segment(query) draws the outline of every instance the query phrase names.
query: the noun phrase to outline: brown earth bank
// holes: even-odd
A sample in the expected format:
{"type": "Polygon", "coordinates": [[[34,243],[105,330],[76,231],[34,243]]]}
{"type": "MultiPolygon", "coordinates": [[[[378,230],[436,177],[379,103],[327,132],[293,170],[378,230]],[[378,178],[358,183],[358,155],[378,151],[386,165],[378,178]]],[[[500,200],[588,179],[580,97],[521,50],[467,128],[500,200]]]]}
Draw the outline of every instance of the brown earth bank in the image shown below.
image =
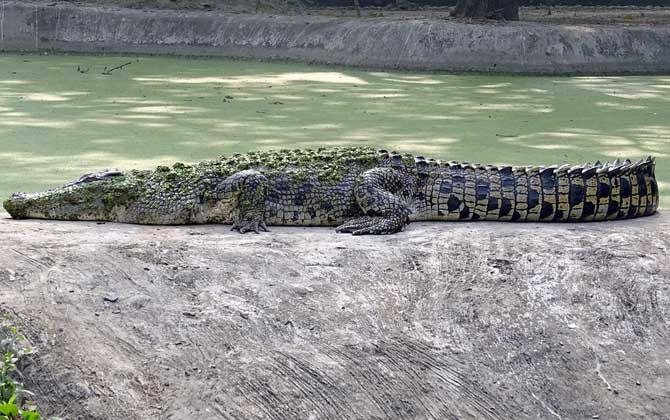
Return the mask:
{"type": "MultiPolygon", "coordinates": [[[[282,0],[108,0],[61,0],[55,1],[43,0],[44,4],[72,4],[86,6],[92,5],[123,8],[142,9],[197,10],[209,12],[305,15],[348,17],[356,18],[356,10],[352,7],[309,7],[299,0],[290,1],[282,0]]],[[[530,22],[565,24],[595,25],[612,24],[631,26],[653,26],[670,24],[670,7],[650,6],[645,7],[635,6],[554,6],[550,8],[543,6],[533,6],[520,8],[520,20],[530,22]]],[[[362,7],[362,17],[395,20],[399,19],[456,20],[449,15],[452,7],[417,6],[410,2],[400,0],[400,7],[362,7]]]]}
{"type": "Polygon", "coordinates": [[[666,420],[670,418],[670,216],[665,214],[637,220],[584,224],[418,223],[391,237],[354,237],[323,228],[276,228],[262,235],[239,235],[220,225],[170,227],[74,222],[18,221],[0,217],[0,305],[40,351],[21,368],[27,386],[44,412],[70,419],[489,419],[645,419],[666,420]]]}

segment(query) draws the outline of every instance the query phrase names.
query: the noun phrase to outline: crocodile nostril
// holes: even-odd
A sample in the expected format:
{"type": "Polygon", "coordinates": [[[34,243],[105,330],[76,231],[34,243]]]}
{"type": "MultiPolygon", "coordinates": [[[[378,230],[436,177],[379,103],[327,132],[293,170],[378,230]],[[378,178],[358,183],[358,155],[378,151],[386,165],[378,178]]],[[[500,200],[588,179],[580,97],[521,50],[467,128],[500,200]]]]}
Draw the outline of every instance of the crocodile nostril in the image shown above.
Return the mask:
{"type": "Polygon", "coordinates": [[[20,192],[16,192],[11,195],[10,199],[15,200],[25,199],[27,195],[25,194],[27,193],[20,192]]]}

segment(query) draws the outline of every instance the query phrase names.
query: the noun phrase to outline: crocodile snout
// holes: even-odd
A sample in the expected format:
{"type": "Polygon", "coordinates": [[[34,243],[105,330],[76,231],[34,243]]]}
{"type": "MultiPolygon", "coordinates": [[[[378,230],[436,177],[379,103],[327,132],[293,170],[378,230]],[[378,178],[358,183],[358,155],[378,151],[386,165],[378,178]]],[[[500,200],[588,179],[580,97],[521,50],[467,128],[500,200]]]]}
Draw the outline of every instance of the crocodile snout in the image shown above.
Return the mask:
{"type": "Polygon", "coordinates": [[[25,213],[26,201],[28,197],[26,193],[18,192],[11,195],[9,199],[8,199],[2,203],[5,210],[14,218],[21,218],[25,217],[25,213]]]}

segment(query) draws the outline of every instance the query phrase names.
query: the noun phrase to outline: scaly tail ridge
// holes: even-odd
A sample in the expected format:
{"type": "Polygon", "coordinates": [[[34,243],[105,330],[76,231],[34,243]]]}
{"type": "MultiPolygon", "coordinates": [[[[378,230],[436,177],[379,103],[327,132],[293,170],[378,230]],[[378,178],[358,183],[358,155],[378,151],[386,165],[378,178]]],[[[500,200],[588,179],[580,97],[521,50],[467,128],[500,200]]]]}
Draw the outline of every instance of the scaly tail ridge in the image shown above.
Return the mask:
{"type": "Polygon", "coordinates": [[[580,222],[624,219],[650,215],[657,211],[659,200],[658,186],[655,177],[655,163],[652,156],[636,162],[617,160],[611,163],[598,162],[575,166],[566,165],[513,167],[509,166],[484,166],[476,164],[417,159],[417,168],[422,181],[418,189],[419,202],[417,220],[474,220],[580,222]]]}

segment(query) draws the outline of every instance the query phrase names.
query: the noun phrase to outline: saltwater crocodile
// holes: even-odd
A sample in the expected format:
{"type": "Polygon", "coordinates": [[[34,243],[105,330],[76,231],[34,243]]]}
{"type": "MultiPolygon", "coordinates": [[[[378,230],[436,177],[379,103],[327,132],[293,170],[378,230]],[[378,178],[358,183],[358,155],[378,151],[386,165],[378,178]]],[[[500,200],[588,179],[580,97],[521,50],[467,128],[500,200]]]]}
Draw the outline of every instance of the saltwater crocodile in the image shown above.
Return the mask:
{"type": "Polygon", "coordinates": [[[65,220],[89,220],[147,224],[190,224],[213,223],[232,224],[240,233],[266,231],[268,225],[319,226],[338,226],[336,231],[357,234],[389,234],[401,231],[408,222],[422,220],[444,221],[469,220],[579,222],[621,219],[651,215],[656,211],[659,200],[653,158],[632,162],[628,160],[575,166],[485,166],[463,162],[449,162],[393,152],[356,147],[250,152],[189,165],[178,163],[171,167],[160,166],[152,171],[127,171],[108,170],[89,174],[61,187],[35,194],[15,193],[3,205],[13,218],[39,218],[65,220]]]}

